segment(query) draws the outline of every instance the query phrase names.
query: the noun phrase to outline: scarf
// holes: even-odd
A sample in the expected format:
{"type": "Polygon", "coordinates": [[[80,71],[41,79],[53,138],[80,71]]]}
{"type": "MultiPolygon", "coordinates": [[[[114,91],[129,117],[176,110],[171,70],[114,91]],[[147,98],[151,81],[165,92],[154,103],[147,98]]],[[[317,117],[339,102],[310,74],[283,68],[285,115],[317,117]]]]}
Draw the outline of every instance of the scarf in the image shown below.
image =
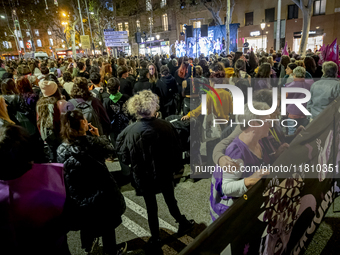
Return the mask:
{"type": "Polygon", "coordinates": [[[119,92],[118,92],[114,95],[112,93],[109,97],[114,103],[118,103],[116,102],[121,98],[123,94],[119,92]]]}

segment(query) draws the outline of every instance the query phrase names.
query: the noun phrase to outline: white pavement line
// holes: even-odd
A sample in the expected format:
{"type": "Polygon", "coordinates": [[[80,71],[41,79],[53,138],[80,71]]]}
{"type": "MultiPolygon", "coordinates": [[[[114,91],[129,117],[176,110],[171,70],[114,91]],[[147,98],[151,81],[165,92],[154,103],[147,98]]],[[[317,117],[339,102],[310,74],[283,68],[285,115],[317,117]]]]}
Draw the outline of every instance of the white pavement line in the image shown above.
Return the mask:
{"type": "Polygon", "coordinates": [[[151,236],[151,233],[146,230],[124,215],[122,215],[122,223],[124,227],[125,227],[132,232],[137,236],[140,237],[151,236]]]}
{"type": "MultiPolygon", "coordinates": [[[[129,198],[125,197],[124,196],[127,208],[128,207],[135,212],[143,217],[143,218],[148,219],[147,212],[147,210],[142,207],[131,200],[129,198]]],[[[174,232],[175,233],[177,233],[178,229],[160,218],[158,218],[159,220],[159,224],[161,228],[165,228],[170,230],[174,232]]]]}

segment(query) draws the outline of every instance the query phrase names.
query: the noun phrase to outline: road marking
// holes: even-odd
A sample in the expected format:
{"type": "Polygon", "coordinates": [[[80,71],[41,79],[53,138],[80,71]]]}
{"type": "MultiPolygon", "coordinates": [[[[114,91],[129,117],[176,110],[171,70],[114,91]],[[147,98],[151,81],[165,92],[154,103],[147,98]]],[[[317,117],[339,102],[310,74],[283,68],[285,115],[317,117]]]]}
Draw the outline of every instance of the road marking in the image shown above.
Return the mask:
{"type": "Polygon", "coordinates": [[[151,233],[146,230],[124,215],[122,215],[122,223],[124,227],[125,227],[136,235],[136,236],[141,237],[151,236],[151,233]]]}
{"type": "MultiPolygon", "coordinates": [[[[147,210],[142,207],[126,197],[123,198],[125,198],[126,206],[128,207],[135,212],[143,217],[143,218],[148,219],[147,212],[147,210]]],[[[178,229],[165,221],[158,217],[159,221],[159,225],[161,228],[165,228],[170,230],[174,232],[175,233],[177,233],[178,229]]]]}

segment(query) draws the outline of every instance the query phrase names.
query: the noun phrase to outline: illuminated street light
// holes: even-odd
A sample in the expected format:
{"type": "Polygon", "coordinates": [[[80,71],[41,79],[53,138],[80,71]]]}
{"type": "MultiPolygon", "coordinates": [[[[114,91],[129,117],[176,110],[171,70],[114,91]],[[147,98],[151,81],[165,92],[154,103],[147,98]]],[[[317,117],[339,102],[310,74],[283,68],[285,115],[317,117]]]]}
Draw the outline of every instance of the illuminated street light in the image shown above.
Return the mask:
{"type": "Polygon", "coordinates": [[[102,45],[102,42],[100,40],[99,45],[102,45]]]}
{"type": "Polygon", "coordinates": [[[260,24],[262,31],[262,49],[264,52],[264,42],[263,35],[263,31],[266,25],[266,24],[263,19],[261,24],[260,24]]]}
{"type": "Polygon", "coordinates": [[[5,19],[5,16],[3,15],[0,16],[2,19],[5,19]]]}
{"type": "Polygon", "coordinates": [[[61,24],[66,26],[68,23],[66,22],[61,22],[63,23],[61,24]]]}
{"type": "Polygon", "coordinates": [[[160,39],[160,35],[156,35],[156,39],[159,40],[160,39]]]}
{"type": "Polygon", "coordinates": [[[94,15],[94,12],[90,12],[91,15],[94,15]]]}
{"type": "Polygon", "coordinates": [[[61,14],[65,17],[66,17],[66,14],[64,13],[61,14]]]}
{"type": "Polygon", "coordinates": [[[62,48],[65,48],[65,45],[63,43],[62,48]]]}
{"type": "Polygon", "coordinates": [[[83,44],[79,43],[79,47],[83,46],[81,45],[83,44]]]}

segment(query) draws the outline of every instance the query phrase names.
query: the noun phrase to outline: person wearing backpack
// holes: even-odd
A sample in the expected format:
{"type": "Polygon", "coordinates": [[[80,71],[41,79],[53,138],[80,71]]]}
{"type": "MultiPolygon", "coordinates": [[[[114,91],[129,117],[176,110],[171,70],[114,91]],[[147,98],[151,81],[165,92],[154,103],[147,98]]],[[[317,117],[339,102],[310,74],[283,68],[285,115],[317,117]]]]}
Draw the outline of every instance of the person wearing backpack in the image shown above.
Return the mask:
{"type": "MultiPolygon", "coordinates": [[[[118,135],[128,126],[130,120],[130,116],[125,112],[125,104],[129,98],[129,96],[120,92],[119,93],[120,87],[120,82],[118,78],[113,77],[108,80],[107,87],[109,94],[110,92],[110,97],[104,99],[104,107],[110,119],[111,123],[111,127],[110,136],[112,144],[115,146],[118,135]]],[[[122,178],[127,178],[130,174],[130,170],[129,166],[123,163],[120,156],[118,155],[119,162],[121,167],[122,178]]]]}
{"type": "Polygon", "coordinates": [[[162,66],[160,70],[161,78],[157,81],[156,86],[159,90],[160,94],[160,110],[164,119],[167,117],[176,113],[177,106],[175,94],[179,92],[178,91],[176,80],[174,78],[170,73],[170,72],[169,68],[165,65],[163,66],[162,66]]]}
{"type": "Polygon", "coordinates": [[[104,99],[105,98],[109,98],[109,95],[104,88],[100,86],[101,76],[98,72],[92,72],[90,73],[91,87],[90,85],[89,89],[94,97],[98,99],[103,103],[104,99]]]}
{"type": "Polygon", "coordinates": [[[80,110],[88,121],[90,123],[98,128],[100,135],[108,135],[110,131],[110,121],[108,116],[100,100],[92,96],[92,94],[89,90],[88,83],[86,79],[82,77],[76,77],[74,80],[74,85],[71,92],[71,98],[66,105],[66,111],[72,111],[76,109],[80,110]]]}

